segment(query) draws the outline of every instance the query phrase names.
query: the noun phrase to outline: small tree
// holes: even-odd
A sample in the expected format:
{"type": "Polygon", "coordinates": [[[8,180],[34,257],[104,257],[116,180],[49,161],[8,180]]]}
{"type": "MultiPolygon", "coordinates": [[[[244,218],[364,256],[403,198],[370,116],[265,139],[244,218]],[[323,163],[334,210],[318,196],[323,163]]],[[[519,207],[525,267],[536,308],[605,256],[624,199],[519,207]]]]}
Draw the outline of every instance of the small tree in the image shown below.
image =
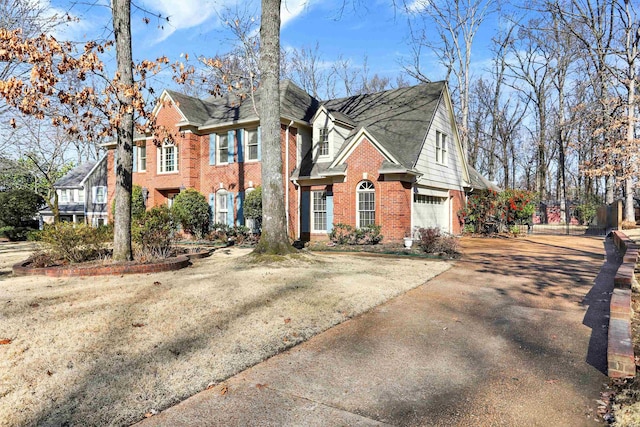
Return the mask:
{"type": "Polygon", "coordinates": [[[38,209],[43,205],[44,201],[41,196],[31,191],[25,190],[14,190],[6,192],[0,193],[0,225],[5,226],[20,227],[25,222],[33,219],[37,213],[38,209]]]}
{"type": "Polygon", "coordinates": [[[209,207],[204,195],[193,189],[188,189],[178,194],[175,198],[172,207],[173,212],[176,219],[181,225],[183,230],[200,238],[207,234],[209,230],[209,207]]]}
{"type": "Polygon", "coordinates": [[[255,190],[246,195],[243,205],[243,209],[244,215],[246,219],[250,219],[254,221],[254,228],[259,228],[262,216],[262,190],[261,186],[257,186],[255,190]]]}
{"type": "MultiPolygon", "coordinates": [[[[132,189],[132,198],[131,211],[132,219],[136,219],[142,217],[146,211],[144,195],[143,196],[142,188],[138,185],[134,185],[132,189]]],[[[114,201],[114,209],[115,207],[115,199],[114,201]]]]}

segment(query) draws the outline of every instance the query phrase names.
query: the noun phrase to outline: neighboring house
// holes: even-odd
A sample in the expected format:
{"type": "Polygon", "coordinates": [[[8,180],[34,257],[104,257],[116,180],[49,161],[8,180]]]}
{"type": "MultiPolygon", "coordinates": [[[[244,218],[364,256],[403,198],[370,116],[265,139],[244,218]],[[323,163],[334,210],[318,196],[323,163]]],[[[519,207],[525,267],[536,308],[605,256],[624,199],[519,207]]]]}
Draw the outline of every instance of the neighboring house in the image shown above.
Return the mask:
{"type": "MultiPolygon", "coordinates": [[[[426,83],[411,87],[320,102],[288,80],[281,83],[281,131],[285,200],[290,237],[305,240],[326,238],[335,223],[343,223],[358,227],[379,224],[386,240],[399,240],[415,227],[439,227],[444,231],[458,234],[462,230],[456,214],[466,203],[466,191],[474,189],[456,127],[448,88],[444,82],[426,83]]],[[[172,199],[184,188],[194,188],[206,196],[211,207],[213,223],[245,224],[242,206],[245,195],[261,183],[261,150],[259,121],[251,98],[240,103],[235,95],[198,99],[171,91],[164,91],[154,111],[158,124],[174,130],[172,143],[167,139],[157,146],[150,135],[135,137],[133,183],[142,186],[149,206],[172,203],[172,199]]],[[[115,186],[114,161],[115,143],[111,143],[108,155],[109,201],[112,197],[115,186]]]]}
{"type": "MultiPolygon", "coordinates": [[[[104,156],[98,161],[84,163],[73,169],[53,184],[58,196],[58,204],[60,220],[78,223],[87,223],[94,226],[105,225],[108,220],[107,164],[107,163],[107,156],[104,156]]],[[[47,207],[39,212],[44,223],[52,223],[54,218],[51,210],[47,207]]]]}

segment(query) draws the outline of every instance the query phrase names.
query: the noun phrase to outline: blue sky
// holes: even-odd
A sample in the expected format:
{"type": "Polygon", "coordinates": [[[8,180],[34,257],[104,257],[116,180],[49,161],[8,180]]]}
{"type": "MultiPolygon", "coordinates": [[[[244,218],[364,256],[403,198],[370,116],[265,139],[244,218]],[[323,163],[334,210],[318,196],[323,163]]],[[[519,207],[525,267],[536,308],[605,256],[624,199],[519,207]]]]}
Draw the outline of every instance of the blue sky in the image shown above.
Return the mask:
{"type": "MultiPolygon", "coordinates": [[[[318,0],[283,0],[281,40],[283,48],[313,48],[318,42],[320,55],[329,63],[336,60],[341,55],[343,59],[349,59],[354,66],[361,66],[366,55],[371,76],[375,73],[393,78],[402,72],[402,62],[411,61],[411,50],[408,44],[407,16],[397,0],[395,8],[391,0],[318,0]],[[345,2],[343,12],[338,13],[345,2]]],[[[174,60],[186,52],[191,57],[202,55],[211,56],[227,52],[230,46],[229,36],[219,18],[225,8],[239,8],[259,17],[259,1],[217,0],[143,0],[136,3],[149,11],[169,17],[169,22],[159,21],[150,15],[134,10],[132,18],[133,26],[133,48],[135,60],[150,59],[164,55],[174,60]],[[148,25],[143,23],[144,15],[152,19],[148,25]]],[[[52,0],[51,6],[59,11],[71,10],[71,14],[81,19],[62,32],[61,36],[80,41],[102,36],[110,32],[110,13],[105,0],[98,0],[90,5],[57,0],[52,0]]],[[[474,51],[474,60],[479,71],[488,58],[486,47],[496,25],[495,18],[490,18],[478,36],[474,51]]],[[[428,53],[422,60],[428,75],[435,81],[444,78],[443,70],[428,53]]],[[[419,5],[423,0],[411,0],[419,5]]]]}

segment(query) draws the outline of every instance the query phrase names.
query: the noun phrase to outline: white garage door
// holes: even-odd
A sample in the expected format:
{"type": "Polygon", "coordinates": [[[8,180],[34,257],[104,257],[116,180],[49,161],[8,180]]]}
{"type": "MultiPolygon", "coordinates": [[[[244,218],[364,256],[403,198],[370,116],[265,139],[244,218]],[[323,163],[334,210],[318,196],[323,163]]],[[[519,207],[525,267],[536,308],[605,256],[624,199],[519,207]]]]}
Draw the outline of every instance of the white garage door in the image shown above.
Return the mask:
{"type": "Polygon", "coordinates": [[[421,227],[428,228],[437,227],[444,232],[449,232],[449,208],[448,197],[442,197],[419,194],[414,194],[414,198],[413,221],[414,227],[421,227]]]}

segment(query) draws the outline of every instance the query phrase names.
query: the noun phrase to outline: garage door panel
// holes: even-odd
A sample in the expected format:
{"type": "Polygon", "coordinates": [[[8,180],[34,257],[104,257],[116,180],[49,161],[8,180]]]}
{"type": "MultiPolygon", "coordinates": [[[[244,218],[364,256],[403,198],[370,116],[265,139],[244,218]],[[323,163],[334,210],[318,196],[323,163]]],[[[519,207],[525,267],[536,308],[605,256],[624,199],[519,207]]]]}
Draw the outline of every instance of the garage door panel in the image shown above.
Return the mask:
{"type": "Polygon", "coordinates": [[[418,194],[414,194],[414,207],[413,211],[414,215],[414,219],[413,224],[418,227],[437,227],[441,230],[447,232],[449,231],[448,198],[418,194]]]}

